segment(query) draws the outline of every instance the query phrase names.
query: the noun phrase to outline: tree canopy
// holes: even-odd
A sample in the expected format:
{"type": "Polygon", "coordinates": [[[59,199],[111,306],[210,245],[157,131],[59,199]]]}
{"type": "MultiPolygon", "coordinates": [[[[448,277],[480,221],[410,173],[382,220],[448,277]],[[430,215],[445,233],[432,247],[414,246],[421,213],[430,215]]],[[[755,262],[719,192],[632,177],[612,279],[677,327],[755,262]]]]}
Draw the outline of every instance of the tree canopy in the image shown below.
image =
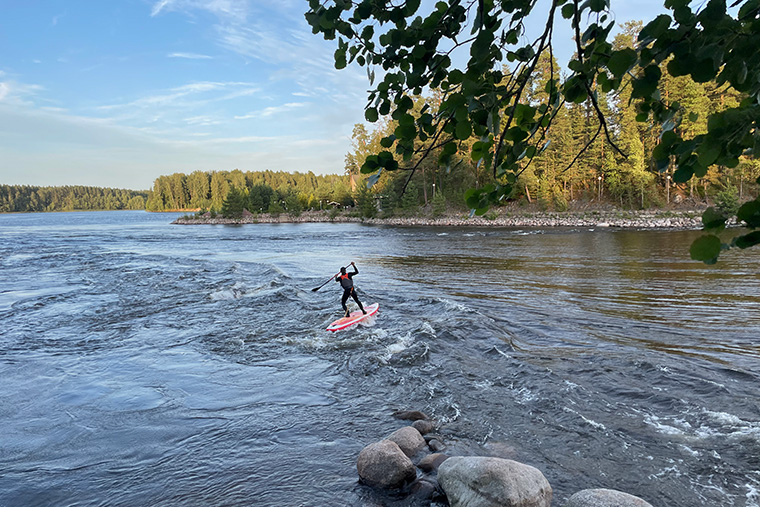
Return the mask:
{"type": "Polygon", "coordinates": [[[140,210],[145,208],[145,203],[149,192],[121,189],[71,185],[73,186],[44,187],[25,185],[0,185],[0,212],[39,212],[89,210],[140,210]]]}
{"type": "MultiPolygon", "coordinates": [[[[554,0],[547,8],[537,8],[535,0],[440,0],[428,12],[421,12],[421,0],[310,0],[306,18],[315,33],[337,42],[334,67],[341,69],[352,63],[366,67],[371,86],[364,117],[371,123],[388,114],[396,123],[395,130],[380,141],[381,151],[365,159],[360,172],[372,174],[375,182],[384,171],[407,170],[413,173],[434,153],[440,165],[449,169],[463,160],[462,154],[493,175],[492,182],[470,189],[466,196],[467,204],[481,215],[492,205],[513,196],[518,179],[553,141],[550,127],[559,120],[564,104],[587,104],[593,121],[586,144],[570,159],[569,168],[602,136],[618,155],[629,160],[636,178],[640,148],[633,139],[623,143],[613,130],[606,98],[610,95],[628,98],[623,106],[636,112],[630,120],[657,125],[653,156],[657,171],[670,171],[676,184],[706,175],[712,166],[737,167],[745,157],[754,157],[760,146],[760,52],[760,1],[738,0],[728,8],[724,0],[711,0],[692,5],[688,0],[665,0],[667,12],[644,24],[633,46],[614,43],[615,22],[608,0],[554,0]],[[689,112],[683,104],[660,94],[662,82],[684,76],[739,94],[737,105],[703,113],[689,112]],[[574,34],[575,53],[568,65],[569,75],[563,78],[554,58],[554,24],[568,23],[574,34]],[[416,97],[431,89],[440,92],[438,107],[415,110],[416,97]],[[544,27],[534,39],[526,41],[528,25],[544,27]],[[540,85],[535,78],[543,62],[549,69],[540,85]],[[454,66],[454,57],[466,51],[466,64],[454,66]],[[685,128],[696,125],[701,121],[705,128],[685,128]],[[376,72],[382,76],[375,85],[376,72]]],[[[725,209],[709,208],[702,218],[707,233],[692,244],[691,257],[713,264],[723,248],[745,248],[760,243],[760,197],[742,204],[734,218],[752,231],[723,244],[717,235],[732,217],[725,209]]]]}

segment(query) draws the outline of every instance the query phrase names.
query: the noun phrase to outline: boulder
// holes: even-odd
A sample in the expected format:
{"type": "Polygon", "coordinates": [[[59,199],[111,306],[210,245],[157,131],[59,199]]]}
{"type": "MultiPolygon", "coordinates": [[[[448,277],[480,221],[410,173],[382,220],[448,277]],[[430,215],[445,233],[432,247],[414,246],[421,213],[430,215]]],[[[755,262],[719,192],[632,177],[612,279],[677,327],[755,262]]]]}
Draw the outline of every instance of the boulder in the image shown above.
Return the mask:
{"type": "Polygon", "coordinates": [[[409,491],[410,495],[419,500],[427,500],[431,499],[435,496],[437,488],[437,484],[434,480],[423,478],[415,480],[410,486],[409,491]]]}
{"type": "Polygon", "coordinates": [[[507,459],[488,457],[468,457],[456,456],[445,460],[438,469],[438,477],[439,483],[448,498],[451,507],[551,507],[552,488],[542,473],[536,468],[507,459]]]}
{"type": "Polygon", "coordinates": [[[409,457],[405,455],[396,443],[388,440],[384,440],[367,445],[360,453],[357,462],[357,470],[362,481],[371,486],[385,488],[398,488],[409,482],[413,481],[416,477],[416,470],[409,457]]]}
{"type": "Polygon", "coordinates": [[[653,507],[649,503],[638,497],[620,491],[608,489],[586,489],[578,492],[572,495],[564,505],[564,507],[653,507]]]}
{"type": "Polygon", "coordinates": [[[387,439],[396,443],[399,447],[408,457],[412,457],[419,453],[426,446],[426,442],[418,430],[410,426],[406,426],[395,431],[387,437],[387,439]]]}
{"type": "Polygon", "coordinates": [[[446,447],[443,443],[436,439],[432,439],[427,442],[429,447],[432,452],[439,452],[444,451],[446,447]]]}
{"type": "Polygon", "coordinates": [[[393,413],[393,415],[395,418],[403,420],[410,420],[414,421],[419,420],[425,420],[429,419],[427,415],[419,411],[413,410],[410,411],[406,410],[398,410],[393,413]]]}
{"type": "Polygon", "coordinates": [[[427,434],[433,431],[435,428],[434,424],[430,421],[426,420],[416,420],[412,423],[412,427],[418,430],[421,435],[427,434]]]}
{"type": "Polygon", "coordinates": [[[424,472],[431,472],[437,470],[440,466],[448,457],[447,455],[440,453],[435,453],[424,456],[416,466],[424,472]]]}

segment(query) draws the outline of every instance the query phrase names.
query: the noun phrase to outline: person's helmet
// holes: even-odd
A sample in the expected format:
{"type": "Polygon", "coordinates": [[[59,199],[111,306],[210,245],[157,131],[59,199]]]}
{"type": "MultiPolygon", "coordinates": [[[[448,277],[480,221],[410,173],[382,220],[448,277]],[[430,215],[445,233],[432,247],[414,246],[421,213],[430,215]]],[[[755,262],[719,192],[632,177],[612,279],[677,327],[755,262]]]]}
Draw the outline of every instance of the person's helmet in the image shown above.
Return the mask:
{"type": "Polygon", "coordinates": [[[341,267],[340,270],[341,274],[346,274],[346,269],[345,267],[341,267]]]}

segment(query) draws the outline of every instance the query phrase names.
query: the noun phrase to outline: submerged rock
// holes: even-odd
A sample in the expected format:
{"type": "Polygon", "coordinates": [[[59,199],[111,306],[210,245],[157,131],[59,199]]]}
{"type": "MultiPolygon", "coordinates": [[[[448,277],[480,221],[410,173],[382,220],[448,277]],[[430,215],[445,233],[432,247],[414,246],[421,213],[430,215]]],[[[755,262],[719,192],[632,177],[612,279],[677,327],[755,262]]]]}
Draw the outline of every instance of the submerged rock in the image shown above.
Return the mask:
{"type": "Polygon", "coordinates": [[[427,434],[431,432],[435,429],[435,425],[431,421],[427,420],[416,420],[412,423],[412,427],[418,430],[421,435],[427,434]]]}
{"type": "Polygon", "coordinates": [[[437,453],[443,451],[446,447],[440,440],[436,439],[429,439],[431,440],[427,441],[429,448],[432,452],[437,453]]]}
{"type": "Polygon", "coordinates": [[[510,460],[490,457],[451,457],[443,462],[438,469],[438,480],[452,507],[551,507],[552,488],[542,473],[536,468],[510,460]]]}
{"type": "Polygon", "coordinates": [[[436,471],[445,460],[449,458],[447,455],[440,453],[434,453],[425,456],[421,459],[417,465],[419,469],[425,472],[431,472],[436,471]]]}
{"type": "Polygon", "coordinates": [[[416,468],[410,459],[395,442],[388,440],[383,440],[366,446],[360,453],[357,460],[357,470],[362,481],[371,486],[383,488],[398,488],[409,482],[413,481],[416,477],[416,468]]]}
{"type": "Polygon", "coordinates": [[[652,505],[640,498],[620,491],[608,489],[587,489],[576,493],[569,498],[563,507],[652,507],[652,505]]]}
{"type": "Polygon", "coordinates": [[[388,438],[386,439],[396,443],[399,447],[408,457],[412,457],[419,453],[426,446],[426,442],[418,430],[411,426],[405,426],[393,432],[388,438]]]}
{"type": "Polygon", "coordinates": [[[414,410],[398,410],[393,413],[393,415],[395,418],[403,420],[410,420],[414,421],[421,420],[427,420],[429,419],[427,415],[420,411],[414,410]]]}

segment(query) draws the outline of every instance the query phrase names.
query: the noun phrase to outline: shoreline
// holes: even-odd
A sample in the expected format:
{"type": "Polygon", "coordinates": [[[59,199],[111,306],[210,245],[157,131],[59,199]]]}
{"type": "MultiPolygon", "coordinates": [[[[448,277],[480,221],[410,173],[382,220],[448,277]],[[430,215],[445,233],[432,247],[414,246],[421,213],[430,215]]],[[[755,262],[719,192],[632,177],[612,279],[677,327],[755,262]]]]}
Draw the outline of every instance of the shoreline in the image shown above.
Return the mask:
{"type": "Polygon", "coordinates": [[[296,216],[283,213],[277,216],[272,216],[268,214],[248,215],[238,219],[202,217],[181,217],[170,223],[176,225],[231,225],[287,223],[358,223],[372,225],[450,227],[586,227],[653,229],[702,229],[701,210],[679,211],[610,211],[556,212],[502,213],[492,218],[477,217],[464,214],[448,214],[437,218],[420,216],[415,217],[366,218],[341,214],[331,217],[328,211],[308,211],[296,216]]]}

